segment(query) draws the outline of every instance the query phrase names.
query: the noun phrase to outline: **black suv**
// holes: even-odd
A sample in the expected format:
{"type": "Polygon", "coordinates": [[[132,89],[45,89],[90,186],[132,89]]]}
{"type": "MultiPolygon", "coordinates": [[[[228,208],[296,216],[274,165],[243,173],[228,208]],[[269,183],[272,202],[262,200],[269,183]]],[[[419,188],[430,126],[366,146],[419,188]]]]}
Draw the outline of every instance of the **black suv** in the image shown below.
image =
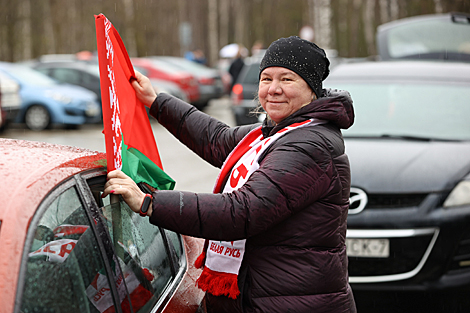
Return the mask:
{"type": "Polygon", "coordinates": [[[245,64],[240,73],[235,84],[233,86],[231,93],[231,106],[237,126],[256,123],[262,121],[265,115],[264,114],[260,115],[252,112],[259,104],[257,98],[259,78],[259,66],[264,52],[263,54],[251,57],[245,59],[245,64]]]}

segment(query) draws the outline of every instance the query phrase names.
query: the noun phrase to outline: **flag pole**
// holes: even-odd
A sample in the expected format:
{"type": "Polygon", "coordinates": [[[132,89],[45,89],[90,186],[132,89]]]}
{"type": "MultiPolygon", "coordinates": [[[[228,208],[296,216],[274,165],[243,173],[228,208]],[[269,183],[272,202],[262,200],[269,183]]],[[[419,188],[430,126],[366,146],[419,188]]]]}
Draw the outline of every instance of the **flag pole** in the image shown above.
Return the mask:
{"type": "Polygon", "coordinates": [[[113,238],[115,250],[117,255],[120,259],[124,260],[124,251],[122,247],[119,243],[120,242],[124,245],[123,239],[122,220],[120,202],[119,195],[110,194],[110,202],[112,210],[113,238]]]}

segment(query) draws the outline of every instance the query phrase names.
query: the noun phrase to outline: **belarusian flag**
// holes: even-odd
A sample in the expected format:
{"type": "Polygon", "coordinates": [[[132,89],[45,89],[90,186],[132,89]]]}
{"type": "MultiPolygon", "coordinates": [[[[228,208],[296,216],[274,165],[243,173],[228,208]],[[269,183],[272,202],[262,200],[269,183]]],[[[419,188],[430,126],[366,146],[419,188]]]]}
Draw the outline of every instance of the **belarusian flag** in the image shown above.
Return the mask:
{"type": "Polygon", "coordinates": [[[144,105],[139,101],[130,82],[135,78],[135,73],[131,62],[124,45],[118,33],[111,23],[102,13],[95,17],[96,31],[102,101],[103,119],[107,158],[107,166],[108,172],[119,168],[137,183],[143,182],[157,189],[173,189],[175,183],[163,170],[156,143],[144,105]]]}

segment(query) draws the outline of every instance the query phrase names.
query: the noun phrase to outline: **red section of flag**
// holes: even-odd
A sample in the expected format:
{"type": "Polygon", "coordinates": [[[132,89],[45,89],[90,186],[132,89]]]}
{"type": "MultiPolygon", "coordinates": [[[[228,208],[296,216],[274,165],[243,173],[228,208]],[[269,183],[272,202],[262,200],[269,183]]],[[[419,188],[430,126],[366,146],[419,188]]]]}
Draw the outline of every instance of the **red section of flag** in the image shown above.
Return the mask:
{"type": "Polygon", "coordinates": [[[98,14],[95,18],[100,77],[100,83],[102,99],[104,132],[106,145],[108,171],[122,168],[123,139],[128,148],[133,148],[138,150],[154,163],[162,169],[161,161],[145,107],[137,98],[131,82],[135,77],[135,72],[124,45],[118,33],[111,23],[103,14],[98,14]]]}

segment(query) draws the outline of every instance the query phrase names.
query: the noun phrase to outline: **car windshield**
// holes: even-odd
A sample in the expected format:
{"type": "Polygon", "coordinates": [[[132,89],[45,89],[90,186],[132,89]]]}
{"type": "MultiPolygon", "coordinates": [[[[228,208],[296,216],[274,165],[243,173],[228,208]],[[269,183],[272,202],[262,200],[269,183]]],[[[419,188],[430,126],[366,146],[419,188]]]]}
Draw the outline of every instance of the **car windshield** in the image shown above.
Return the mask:
{"type": "Polygon", "coordinates": [[[464,85],[403,83],[373,83],[369,82],[359,83],[329,83],[335,88],[349,91],[353,99],[355,114],[355,121],[353,126],[344,132],[345,137],[401,137],[446,140],[470,140],[470,124],[468,120],[470,113],[470,106],[467,101],[470,97],[470,88],[464,85]]]}
{"type": "Polygon", "coordinates": [[[18,80],[22,83],[46,87],[56,85],[59,83],[48,76],[39,72],[28,67],[19,65],[14,65],[9,72],[11,76],[18,80]]]}
{"type": "Polygon", "coordinates": [[[431,20],[426,20],[404,25],[389,30],[388,41],[389,53],[392,58],[400,58],[408,56],[438,53],[447,53],[470,54],[470,27],[468,23],[463,23],[455,22],[451,23],[446,19],[435,19],[431,20]]]}

